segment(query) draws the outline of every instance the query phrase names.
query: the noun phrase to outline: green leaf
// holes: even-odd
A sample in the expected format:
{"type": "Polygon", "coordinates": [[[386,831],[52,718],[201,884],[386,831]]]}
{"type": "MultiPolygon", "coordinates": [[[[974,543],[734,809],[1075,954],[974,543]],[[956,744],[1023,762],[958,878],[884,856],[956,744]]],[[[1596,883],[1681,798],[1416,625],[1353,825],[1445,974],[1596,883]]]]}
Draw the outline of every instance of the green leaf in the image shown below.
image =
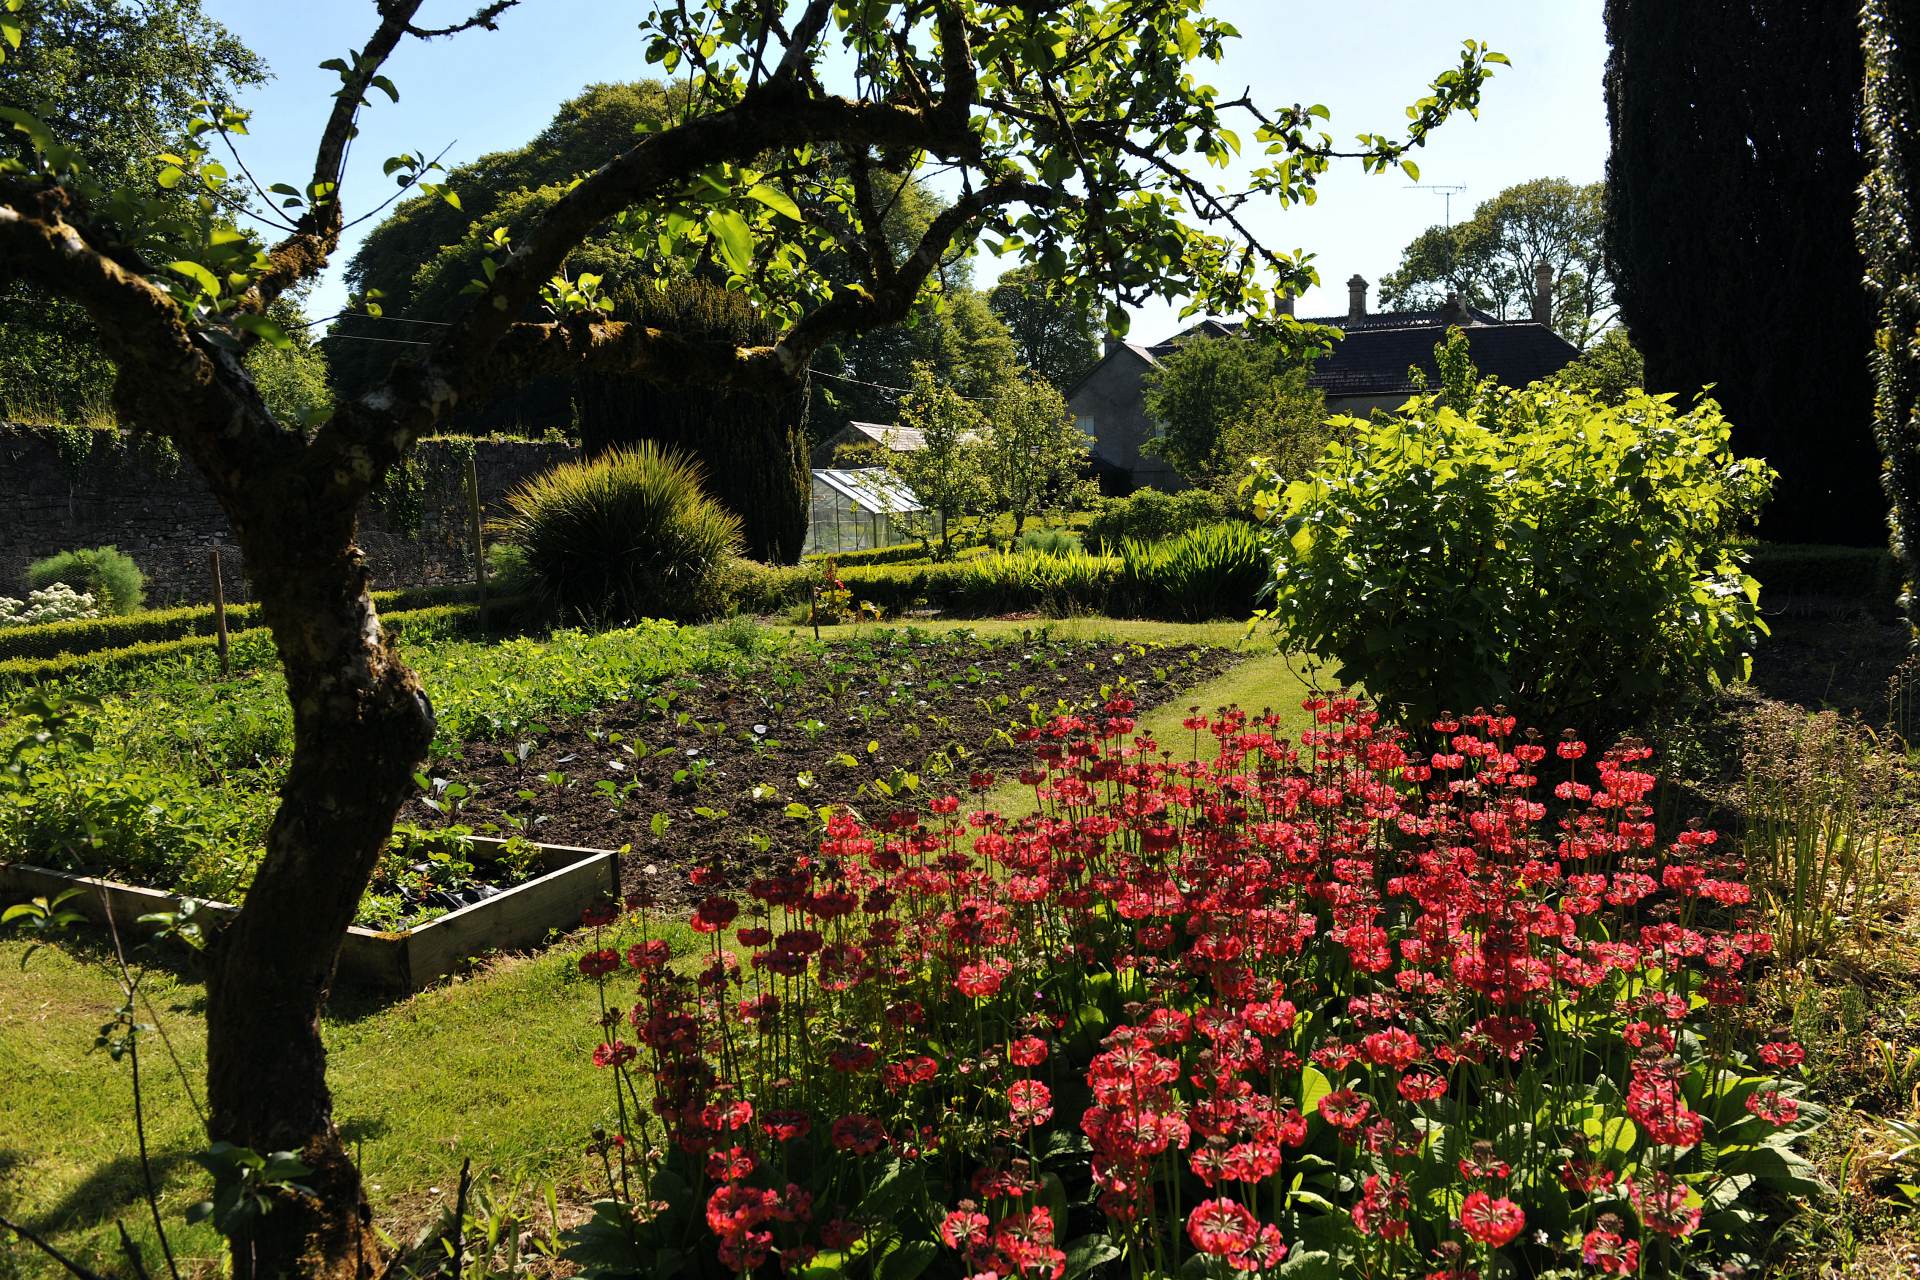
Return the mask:
{"type": "Polygon", "coordinates": [[[907,1241],[883,1257],[875,1268],[875,1280],[915,1280],[930,1267],[938,1254],[938,1247],[934,1242],[926,1240],[907,1241]]]}
{"type": "Polygon", "coordinates": [[[291,350],[295,344],[278,323],[262,315],[245,313],[232,316],[232,324],[236,327],[254,334],[273,348],[280,350],[291,350]]]}
{"type": "Polygon", "coordinates": [[[753,238],[747,223],[739,213],[729,210],[717,210],[707,215],[706,226],[719,244],[723,258],[734,273],[743,276],[750,275],[753,264],[753,238]]]}
{"type": "Polygon", "coordinates": [[[388,95],[391,102],[398,103],[399,95],[397,89],[389,78],[384,75],[375,75],[369,82],[372,87],[380,89],[388,95]]]}
{"type": "Polygon", "coordinates": [[[217,298],[221,293],[219,280],[205,267],[195,262],[184,260],[167,263],[168,269],[194,282],[207,297],[217,298]]]}
{"type": "Polygon", "coordinates": [[[751,187],[746,194],[779,214],[795,221],[803,221],[799,206],[785,193],[765,183],[758,183],[751,187]]]}
{"type": "Polygon", "coordinates": [[[1105,1234],[1080,1237],[1065,1246],[1066,1261],[1063,1280],[1084,1280],[1105,1264],[1122,1257],[1122,1250],[1105,1234]]]}

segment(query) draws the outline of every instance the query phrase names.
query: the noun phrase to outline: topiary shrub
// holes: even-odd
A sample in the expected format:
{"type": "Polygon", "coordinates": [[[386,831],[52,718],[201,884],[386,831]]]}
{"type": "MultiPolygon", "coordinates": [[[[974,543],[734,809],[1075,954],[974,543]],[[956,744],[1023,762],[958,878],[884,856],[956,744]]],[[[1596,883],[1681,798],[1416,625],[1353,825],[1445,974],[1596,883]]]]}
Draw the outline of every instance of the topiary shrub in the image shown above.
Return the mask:
{"type": "Polygon", "coordinates": [[[65,551],[32,563],[26,573],[28,586],[37,591],[61,582],[77,592],[91,595],[99,611],[111,615],[131,614],[139,610],[144,602],[144,576],[130,556],[110,546],[65,551]]]}
{"type": "Polygon", "coordinates": [[[1147,541],[1167,538],[1203,524],[1220,521],[1235,514],[1230,503],[1218,494],[1197,488],[1174,493],[1144,488],[1127,497],[1107,500],[1087,524],[1084,537],[1088,548],[1104,548],[1108,554],[1117,554],[1122,543],[1129,538],[1147,541]]]}
{"type": "Polygon", "coordinates": [[[1256,510],[1272,515],[1273,618],[1289,642],[1338,662],[1338,677],[1419,718],[1503,703],[1536,725],[1621,727],[1667,697],[1684,697],[1750,669],[1749,649],[1765,631],[1739,542],[1769,490],[1772,474],[1762,461],[1733,457],[1727,421],[1711,399],[1678,413],[1668,396],[1634,395],[1616,407],[1544,382],[1516,392],[1481,383],[1456,409],[1436,395],[1416,397],[1392,417],[1338,420],[1336,440],[1317,469],[1288,485],[1270,473],[1253,484],[1256,510]]]}
{"type": "Polygon", "coordinates": [[[1226,616],[1248,617],[1268,576],[1268,559],[1262,537],[1256,527],[1244,521],[1227,521],[1192,529],[1173,538],[1152,542],[1128,539],[1121,546],[1122,565],[1119,588],[1120,608],[1132,614],[1169,620],[1200,621],[1226,616]]]}
{"type": "Polygon", "coordinates": [[[649,442],[612,449],[596,458],[565,463],[527,481],[508,496],[509,515],[493,525],[497,536],[523,553],[534,597],[558,616],[607,623],[650,617],[697,621],[726,611],[730,561],[741,549],[741,522],[706,494],[699,464],[649,442]]]}

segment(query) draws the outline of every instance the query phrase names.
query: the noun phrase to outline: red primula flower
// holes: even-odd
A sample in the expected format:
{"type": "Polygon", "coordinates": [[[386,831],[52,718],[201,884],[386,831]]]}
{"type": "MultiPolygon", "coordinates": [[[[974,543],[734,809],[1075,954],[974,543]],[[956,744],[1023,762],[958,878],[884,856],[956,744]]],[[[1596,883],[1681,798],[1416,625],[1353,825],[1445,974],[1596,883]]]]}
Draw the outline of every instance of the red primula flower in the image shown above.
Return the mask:
{"type": "Polygon", "coordinates": [[[1032,1080],[1021,1080],[1013,1083],[1009,1088],[1008,1095],[1011,1119],[1018,1125],[1025,1127],[1033,1127],[1046,1122],[1053,1114],[1050,1091],[1045,1084],[1032,1080]]]}
{"type": "Polygon", "coordinates": [[[1026,1036],[1013,1041],[1008,1050],[1009,1061],[1017,1066],[1028,1068],[1038,1066],[1047,1059],[1049,1050],[1046,1042],[1038,1037],[1026,1036]]]}
{"type": "Polygon", "coordinates": [[[1371,1111],[1371,1101],[1349,1088],[1343,1088],[1321,1096],[1316,1107],[1322,1118],[1337,1129],[1349,1132],[1364,1123],[1371,1111]]]}
{"type": "Polygon", "coordinates": [[[579,959],[578,966],[580,972],[589,977],[599,977],[617,970],[620,966],[620,954],[610,947],[584,953],[579,959]]]}
{"type": "Polygon", "coordinates": [[[1792,1123],[1798,1118],[1799,1110],[1797,1101],[1775,1090],[1761,1090],[1749,1095],[1744,1106],[1752,1114],[1759,1117],[1776,1126],[1782,1126],[1792,1123]]]}
{"type": "Polygon", "coordinates": [[[878,1120],[864,1114],[852,1114],[835,1120],[829,1130],[833,1147],[860,1155],[868,1155],[878,1150],[885,1144],[886,1135],[878,1120]]]}
{"type": "Polygon", "coordinates": [[[1640,1246],[1639,1241],[1625,1238],[1620,1234],[1621,1222],[1615,1214],[1603,1214],[1594,1229],[1588,1232],[1582,1242],[1582,1258],[1585,1263],[1605,1275],[1626,1275],[1635,1273],[1638,1269],[1640,1246]]]}
{"type": "Polygon", "coordinates": [[[1483,1190],[1475,1190],[1466,1196],[1459,1214],[1459,1224],[1471,1240],[1496,1248],[1503,1246],[1515,1238],[1525,1228],[1525,1214],[1516,1203],[1505,1197],[1493,1197],[1483,1190]]]}
{"type": "Polygon", "coordinates": [[[1257,1242],[1259,1234],[1258,1225],[1252,1213],[1238,1202],[1223,1198],[1203,1200],[1193,1208],[1187,1219],[1187,1232],[1194,1246],[1203,1253],[1220,1256],[1243,1253],[1257,1242]]]}

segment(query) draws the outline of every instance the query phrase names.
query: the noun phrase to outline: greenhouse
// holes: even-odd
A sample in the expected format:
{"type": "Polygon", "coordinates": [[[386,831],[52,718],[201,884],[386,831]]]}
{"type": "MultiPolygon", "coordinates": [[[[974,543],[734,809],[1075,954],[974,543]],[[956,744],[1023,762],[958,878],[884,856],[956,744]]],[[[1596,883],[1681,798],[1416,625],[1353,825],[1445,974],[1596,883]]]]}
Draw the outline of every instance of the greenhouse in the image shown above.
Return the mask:
{"type": "Polygon", "coordinates": [[[807,554],[835,554],[897,544],[920,536],[939,537],[941,522],[937,515],[930,518],[915,494],[880,468],[813,469],[809,527],[803,551],[807,554]]]}

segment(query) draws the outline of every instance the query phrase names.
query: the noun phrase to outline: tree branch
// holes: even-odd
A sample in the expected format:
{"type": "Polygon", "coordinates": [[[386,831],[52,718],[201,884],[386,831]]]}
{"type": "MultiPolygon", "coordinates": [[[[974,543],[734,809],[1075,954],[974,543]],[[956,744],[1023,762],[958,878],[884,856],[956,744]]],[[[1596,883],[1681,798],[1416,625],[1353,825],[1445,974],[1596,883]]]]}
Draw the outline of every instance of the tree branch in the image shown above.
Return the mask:
{"type": "Polygon", "coordinates": [[[424,0],[390,0],[380,6],[381,22],[364,48],[356,56],[340,88],[317,147],[307,206],[293,230],[267,253],[268,265],[238,302],[241,310],[260,313],[291,286],[320,273],[338,244],[343,222],[340,187],[347,148],[354,132],[357,114],[373,79],[402,38],[410,32],[412,19],[424,0]]]}
{"type": "Polygon", "coordinates": [[[406,33],[420,39],[432,39],[451,36],[471,29],[480,28],[492,31],[497,29],[497,19],[505,12],[516,5],[520,0],[494,0],[463,22],[440,28],[425,29],[409,25],[405,29],[406,33]]]}

